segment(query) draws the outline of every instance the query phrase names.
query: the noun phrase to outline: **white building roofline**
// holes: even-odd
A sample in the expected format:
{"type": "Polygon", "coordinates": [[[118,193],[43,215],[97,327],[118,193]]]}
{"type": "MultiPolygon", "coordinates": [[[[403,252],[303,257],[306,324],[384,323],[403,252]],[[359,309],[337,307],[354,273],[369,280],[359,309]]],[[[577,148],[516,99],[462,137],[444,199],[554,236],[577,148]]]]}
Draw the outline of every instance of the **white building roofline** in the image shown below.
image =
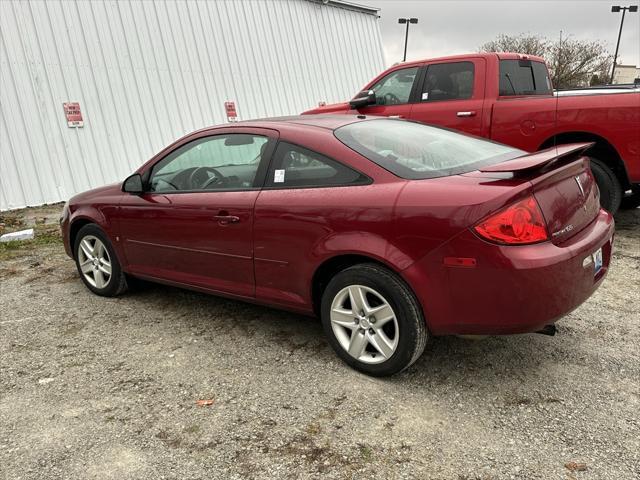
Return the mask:
{"type": "Polygon", "coordinates": [[[345,0],[309,0],[315,3],[322,5],[331,6],[359,12],[372,15],[378,16],[379,8],[365,5],[345,0]]]}

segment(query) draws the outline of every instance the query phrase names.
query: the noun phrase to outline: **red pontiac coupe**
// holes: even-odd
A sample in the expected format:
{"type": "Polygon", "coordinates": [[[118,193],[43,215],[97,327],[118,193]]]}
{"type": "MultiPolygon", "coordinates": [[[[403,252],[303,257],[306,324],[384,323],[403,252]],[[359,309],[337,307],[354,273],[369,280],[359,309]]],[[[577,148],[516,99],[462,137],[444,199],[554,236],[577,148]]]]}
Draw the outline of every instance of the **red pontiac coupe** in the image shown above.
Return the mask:
{"type": "Polygon", "coordinates": [[[113,296],[125,291],[130,276],[319,316],[331,345],[347,364],[369,375],[392,375],[411,365],[422,354],[429,336],[453,334],[507,334],[542,331],[552,334],[554,322],[584,302],[597,288],[608,271],[615,225],[610,214],[600,208],[598,190],[584,152],[591,144],[571,144],[531,154],[490,141],[411,121],[358,115],[321,115],[267,119],[207,128],[185,136],[152,158],[121,184],[103,187],[73,197],[64,208],[61,222],[67,253],[75,260],[82,280],[96,295],[113,296]]]}

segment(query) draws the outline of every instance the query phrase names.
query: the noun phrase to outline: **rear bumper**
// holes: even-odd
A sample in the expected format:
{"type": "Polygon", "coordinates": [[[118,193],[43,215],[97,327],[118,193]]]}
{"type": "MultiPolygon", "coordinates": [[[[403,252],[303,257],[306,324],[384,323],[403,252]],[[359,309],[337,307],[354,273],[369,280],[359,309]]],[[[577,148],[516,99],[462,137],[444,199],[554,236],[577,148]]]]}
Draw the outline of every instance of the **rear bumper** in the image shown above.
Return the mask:
{"type": "Polygon", "coordinates": [[[424,260],[413,265],[403,272],[403,276],[412,286],[422,304],[430,330],[434,335],[455,334],[508,334],[534,332],[566,315],[589,298],[602,282],[609,269],[614,231],[613,217],[602,209],[596,219],[585,229],[560,246],[549,242],[525,246],[496,246],[479,239],[471,232],[467,231],[446,244],[424,260]],[[447,256],[472,257],[478,261],[474,268],[444,266],[442,259],[447,256]],[[593,262],[583,265],[585,259],[602,247],[603,267],[595,276],[593,262]]]}

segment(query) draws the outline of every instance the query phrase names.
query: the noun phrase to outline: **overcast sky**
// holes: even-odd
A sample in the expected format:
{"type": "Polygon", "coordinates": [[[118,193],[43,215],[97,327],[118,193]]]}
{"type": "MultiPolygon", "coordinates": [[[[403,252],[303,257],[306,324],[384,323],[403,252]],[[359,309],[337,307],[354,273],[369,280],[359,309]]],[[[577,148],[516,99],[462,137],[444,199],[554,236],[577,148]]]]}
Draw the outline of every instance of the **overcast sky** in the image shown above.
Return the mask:
{"type": "MultiPolygon", "coordinates": [[[[579,39],[603,40],[614,53],[622,13],[610,13],[612,5],[637,5],[639,0],[627,0],[623,2],[595,0],[507,0],[501,1],[456,0],[355,0],[355,2],[380,8],[381,33],[388,66],[403,59],[405,25],[398,24],[398,17],[418,17],[418,25],[410,25],[407,60],[417,59],[477,51],[480,45],[502,33],[509,34],[529,33],[542,35],[552,38],[558,38],[561,29],[565,39],[568,34],[579,39]]],[[[640,13],[626,13],[618,58],[618,63],[640,65],[640,13]]]]}

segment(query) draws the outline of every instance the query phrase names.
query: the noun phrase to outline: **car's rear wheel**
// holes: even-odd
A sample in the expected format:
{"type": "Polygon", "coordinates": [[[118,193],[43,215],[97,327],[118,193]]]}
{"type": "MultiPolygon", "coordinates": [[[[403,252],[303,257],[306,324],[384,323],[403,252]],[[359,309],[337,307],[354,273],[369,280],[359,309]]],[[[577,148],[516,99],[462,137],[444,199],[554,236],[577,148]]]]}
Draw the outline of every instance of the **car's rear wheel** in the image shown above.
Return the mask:
{"type": "Polygon", "coordinates": [[[323,326],[330,343],[338,355],[353,368],[367,374],[375,376],[388,376],[404,370],[417,360],[424,350],[428,337],[428,333],[420,306],[413,293],[401,279],[387,269],[374,264],[361,264],[346,269],[336,275],[329,283],[323,294],[321,312],[323,326]]]}
{"type": "Polygon", "coordinates": [[[603,208],[613,214],[615,214],[620,206],[623,194],[621,185],[615,174],[605,163],[598,159],[591,157],[591,168],[600,192],[600,203],[603,208]]]}
{"type": "Polygon", "coordinates": [[[74,246],[75,258],[78,271],[83,282],[92,292],[102,296],[115,296],[125,291],[127,287],[126,277],[122,270],[112,245],[107,236],[99,226],[92,224],[88,224],[81,228],[76,237],[74,246]]]}

